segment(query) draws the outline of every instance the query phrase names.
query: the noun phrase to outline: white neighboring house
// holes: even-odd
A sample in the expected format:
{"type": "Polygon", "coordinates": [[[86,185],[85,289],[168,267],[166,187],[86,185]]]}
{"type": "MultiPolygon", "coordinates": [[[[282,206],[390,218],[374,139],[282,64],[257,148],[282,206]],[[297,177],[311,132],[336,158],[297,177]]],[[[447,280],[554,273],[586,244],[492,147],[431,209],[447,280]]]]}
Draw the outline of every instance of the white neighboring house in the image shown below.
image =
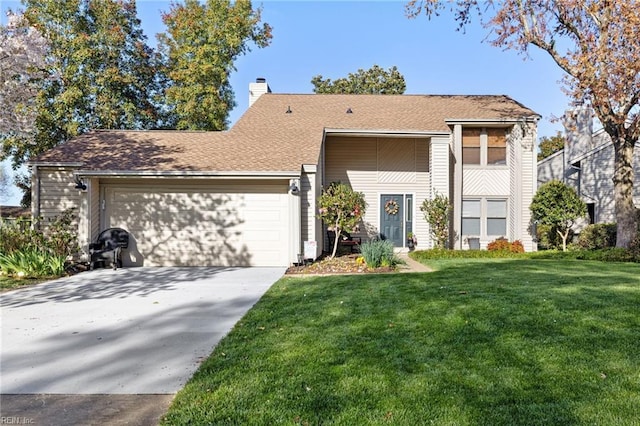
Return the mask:
{"type": "Polygon", "coordinates": [[[365,230],[383,234],[399,250],[407,250],[407,233],[416,234],[419,250],[434,246],[419,207],[422,201],[437,194],[447,195],[453,207],[451,233],[457,237],[451,244],[458,249],[479,248],[500,237],[521,241],[528,252],[536,248],[529,230],[529,206],[536,189],[535,144],[539,115],[506,95],[336,95],[272,93],[264,78],[250,84],[250,107],[229,131],[215,132],[97,130],[78,136],[38,156],[31,163],[33,216],[48,219],[71,207],[78,211],[80,242],[86,248],[102,229],[122,227],[132,236],[123,260],[126,266],[187,265],[286,266],[297,261],[306,246],[311,247],[309,257],[315,258],[327,249],[326,228],[317,217],[317,200],[324,186],[338,180],[365,194],[368,205],[361,233],[353,235],[366,240],[365,230]]]}
{"type": "MultiPolygon", "coordinates": [[[[593,112],[589,106],[579,106],[566,112],[564,116],[565,136],[565,148],[538,162],[538,186],[552,180],[559,180],[575,189],[587,206],[589,223],[615,223],[615,209],[613,177],[614,173],[614,148],[610,137],[603,129],[593,132],[593,112]]],[[[636,207],[640,206],[640,183],[638,179],[640,175],[640,141],[638,141],[634,150],[634,170],[636,178],[634,184],[634,202],[636,207]]]]}

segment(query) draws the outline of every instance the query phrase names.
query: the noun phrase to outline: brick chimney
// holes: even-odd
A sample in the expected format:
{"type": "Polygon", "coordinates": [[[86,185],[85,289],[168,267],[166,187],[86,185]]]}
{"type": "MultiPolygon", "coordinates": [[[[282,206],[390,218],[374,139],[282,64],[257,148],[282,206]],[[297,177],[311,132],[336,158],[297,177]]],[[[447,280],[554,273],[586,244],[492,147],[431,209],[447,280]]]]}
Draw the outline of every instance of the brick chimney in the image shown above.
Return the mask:
{"type": "Polygon", "coordinates": [[[566,111],[563,117],[563,124],[565,128],[565,160],[568,165],[573,164],[576,159],[593,149],[593,110],[588,104],[576,103],[573,108],[566,111]]]}
{"type": "Polygon", "coordinates": [[[268,85],[265,78],[260,77],[256,79],[255,83],[250,83],[249,88],[249,107],[251,107],[254,102],[262,95],[266,93],[271,93],[271,90],[268,85]]]}

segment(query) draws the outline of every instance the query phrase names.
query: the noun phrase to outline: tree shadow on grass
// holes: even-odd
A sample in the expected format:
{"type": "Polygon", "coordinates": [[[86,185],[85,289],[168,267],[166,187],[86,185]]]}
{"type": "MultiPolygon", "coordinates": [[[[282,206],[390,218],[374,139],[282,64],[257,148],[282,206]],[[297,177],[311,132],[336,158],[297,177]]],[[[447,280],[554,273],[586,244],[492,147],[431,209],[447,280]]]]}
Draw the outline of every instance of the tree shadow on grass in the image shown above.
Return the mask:
{"type": "MultiPolygon", "coordinates": [[[[454,423],[503,425],[518,424],[586,424],[596,419],[584,412],[610,411],[610,416],[625,419],[631,409],[620,396],[633,391],[632,383],[619,376],[609,383],[601,377],[627,374],[612,359],[623,365],[638,365],[640,359],[635,348],[640,336],[640,320],[636,314],[640,301],[640,281],[635,264],[605,268],[596,262],[505,260],[452,266],[428,274],[319,277],[293,281],[285,280],[272,288],[245,320],[241,339],[245,344],[243,365],[213,361],[202,378],[211,387],[227,388],[232,383],[222,382],[216,385],[211,372],[221,367],[233,381],[244,381],[241,371],[250,371],[269,376],[263,389],[253,387],[251,397],[264,406],[261,394],[284,401],[278,407],[281,416],[315,422],[346,422],[358,418],[363,422],[384,424],[386,415],[392,423],[454,423]],[[253,359],[254,346],[261,359],[253,359]]],[[[239,397],[241,407],[250,402],[239,397]]],[[[260,379],[251,382],[259,387],[260,379]]]]}

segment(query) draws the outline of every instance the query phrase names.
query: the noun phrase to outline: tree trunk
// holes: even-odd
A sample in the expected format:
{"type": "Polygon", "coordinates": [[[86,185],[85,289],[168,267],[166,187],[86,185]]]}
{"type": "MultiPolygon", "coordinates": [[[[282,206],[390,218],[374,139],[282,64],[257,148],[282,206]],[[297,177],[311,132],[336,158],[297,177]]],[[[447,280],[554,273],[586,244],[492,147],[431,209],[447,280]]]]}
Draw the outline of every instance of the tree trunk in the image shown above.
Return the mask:
{"type": "Polygon", "coordinates": [[[566,244],[569,233],[571,228],[570,227],[566,229],[564,233],[562,233],[558,230],[555,231],[560,235],[560,236],[562,240],[563,252],[566,252],[567,250],[567,244],[566,244]]]}
{"type": "Polygon", "coordinates": [[[633,199],[633,187],[634,179],[633,162],[634,140],[629,140],[623,136],[619,136],[618,140],[614,140],[615,156],[615,171],[613,179],[614,186],[615,208],[615,213],[617,225],[617,232],[616,247],[623,248],[629,248],[635,237],[638,230],[636,220],[637,220],[636,211],[633,199]]]}
{"type": "Polygon", "coordinates": [[[334,226],[334,230],[335,236],[334,241],[334,245],[332,253],[331,258],[334,258],[337,252],[337,250],[339,243],[339,237],[341,234],[341,229],[339,225],[341,217],[341,214],[339,213],[334,226]]]}

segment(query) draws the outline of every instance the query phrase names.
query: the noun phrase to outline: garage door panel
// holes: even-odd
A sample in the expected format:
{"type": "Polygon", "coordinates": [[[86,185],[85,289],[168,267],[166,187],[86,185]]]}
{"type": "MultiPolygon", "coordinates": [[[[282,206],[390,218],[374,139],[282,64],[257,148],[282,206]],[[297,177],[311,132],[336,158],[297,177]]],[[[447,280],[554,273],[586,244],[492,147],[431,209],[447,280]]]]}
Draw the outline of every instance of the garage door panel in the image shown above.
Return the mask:
{"type": "Polygon", "coordinates": [[[128,188],[106,187],[105,194],[107,205],[106,218],[109,226],[117,226],[127,229],[132,235],[135,247],[131,262],[147,266],[162,265],[227,265],[286,266],[288,262],[288,196],[285,185],[270,186],[264,185],[255,188],[250,185],[236,185],[226,193],[200,188],[128,188]],[[278,190],[271,193],[259,192],[269,190],[278,190]]]}

